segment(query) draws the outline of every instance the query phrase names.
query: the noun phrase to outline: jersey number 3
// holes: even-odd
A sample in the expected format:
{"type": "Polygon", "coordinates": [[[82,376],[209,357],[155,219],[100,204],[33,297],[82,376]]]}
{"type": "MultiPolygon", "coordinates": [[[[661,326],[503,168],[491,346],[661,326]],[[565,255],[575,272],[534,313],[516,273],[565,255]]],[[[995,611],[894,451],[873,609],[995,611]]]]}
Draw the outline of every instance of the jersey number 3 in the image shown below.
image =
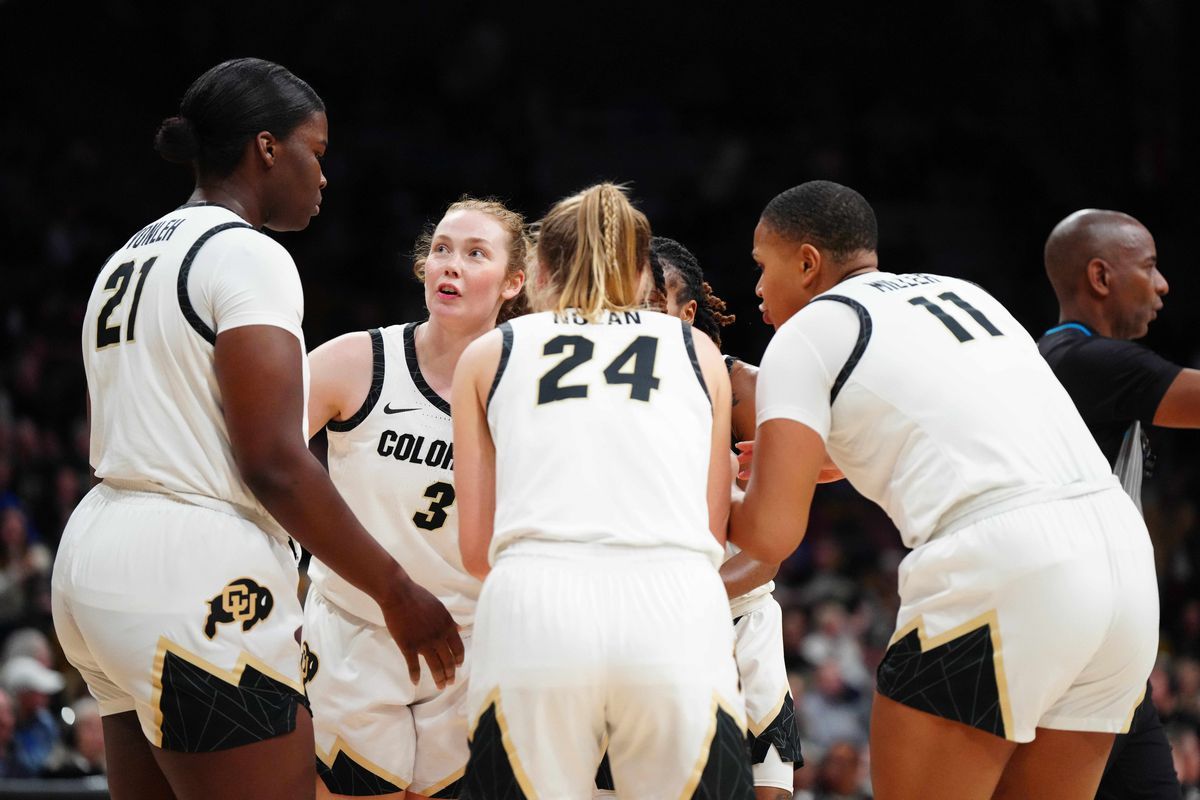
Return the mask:
{"type": "MultiPolygon", "coordinates": [[[[562,354],[570,347],[570,354],[547,372],[539,381],[538,398],[539,405],[567,399],[587,397],[589,387],[585,384],[561,384],[567,374],[593,357],[595,343],[583,337],[572,335],[559,335],[547,342],[543,350],[543,356],[562,354]]],[[[649,401],[651,392],[659,387],[660,379],[653,374],[657,351],[658,339],[650,336],[639,336],[604,369],[605,382],[612,385],[629,384],[631,400],[649,401]]]]}
{"type": "Polygon", "coordinates": [[[438,481],[427,487],[424,493],[424,497],[431,499],[432,503],[427,511],[417,511],[413,517],[413,522],[417,527],[427,531],[436,531],[444,525],[447,519],[447,513],[446,509],[454,503],[456,495],[454,486],[446,482],[438,481]]]}
{"type": "MultiPolygon", "coordinates": [[[[97,321],[97,349],[102,349],[115,344],[119,344],[121,339],[121,324],[110,325],[109,320],[126,295],[135,267],[135,261],[128,261],[115,268],[103,288],[113,292],[101,309],[97,321]]],[[[125,342],[135,341],[135,322],[145,280],[157,257],[153,257],[143,263],[138,273],[137,283],[125,323],[125,342]]]]}

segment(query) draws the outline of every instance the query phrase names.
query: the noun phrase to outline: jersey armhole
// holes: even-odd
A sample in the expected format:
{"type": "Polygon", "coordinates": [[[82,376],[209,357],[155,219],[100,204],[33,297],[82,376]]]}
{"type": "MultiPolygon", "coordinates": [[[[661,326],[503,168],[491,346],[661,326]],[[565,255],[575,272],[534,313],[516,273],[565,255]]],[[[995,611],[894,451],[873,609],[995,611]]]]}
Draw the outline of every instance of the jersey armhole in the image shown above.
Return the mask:
{"type": "Polygon", "coordinates": [[[812,302],[824,300],[839,302],[848,306],[856,312],[859,322],[859,332],[857,340],[846,361],[836,378],[830,393],[830,404],[834,402],[853,371],[863,356],[872,335],[873,325],[870,315],[865,306],[853,299],[845,296],[824,294],[814,298],[812,302]]]}
{"type": "Polygon", "coordinates": [[[489,410],[491,401],[497,390],[502,376],[505,372],[512,348],[513,338],[512,328],[510,322],[505,322],[498,326],[502,337],[502,347],[496,373],[491,384],[485,405],[485,413],[489,410]]]}
{"type": "Polygon", "coordinates": [[[343,433],[351,430],[358,426],[370,413],[377,403],[382,391],[386,368],[384,342],[380,329],[375,328],[368,331],[371,340],[372,354],[372,381],[367,395],[359,409],[350,417],[342,421],[331,420],[325,425],[328,431],[343,433]]]}
{"type": "Polygon", "coordinates": [[[692,332],[692,324],[685,322],[681,322],[682,335],[685,347],[688,354],[691,365],[702,389],[711,406],[712,404],[712,398],[706,383],[698,358],[695,348],[692,332]]]}
{"type": "Polygon", "coordinates": [[[226,222],[209,229],[196,240],[186,254],[179,269],[177,281],[177,297],[182,314],[193,329],[212,346],[216,344],[216,332],[202,320],[192,304],[188,289],[188,279],[193,263],[201,248],[217,233],[234,228],[253,228],[246,222],[226,222]]]}

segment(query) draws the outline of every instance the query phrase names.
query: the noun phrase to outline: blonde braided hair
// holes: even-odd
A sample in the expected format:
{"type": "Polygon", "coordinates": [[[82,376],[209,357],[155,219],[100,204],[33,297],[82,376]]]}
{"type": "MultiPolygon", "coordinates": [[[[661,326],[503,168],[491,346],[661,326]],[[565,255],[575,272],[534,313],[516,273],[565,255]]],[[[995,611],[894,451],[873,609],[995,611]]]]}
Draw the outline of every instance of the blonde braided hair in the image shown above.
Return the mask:
{"type": "Polygon", "coordinates": [[[559,294],[554,306],[561,313],[572,307],[587,319],[594,319],[604,311],[622,311],[642,306],[641,276],[649,266],[650,225],[645,215],[632,206],[623,187],[606,182],[591,187],[556,204],[539,223],[538,264],[559,294]]]}

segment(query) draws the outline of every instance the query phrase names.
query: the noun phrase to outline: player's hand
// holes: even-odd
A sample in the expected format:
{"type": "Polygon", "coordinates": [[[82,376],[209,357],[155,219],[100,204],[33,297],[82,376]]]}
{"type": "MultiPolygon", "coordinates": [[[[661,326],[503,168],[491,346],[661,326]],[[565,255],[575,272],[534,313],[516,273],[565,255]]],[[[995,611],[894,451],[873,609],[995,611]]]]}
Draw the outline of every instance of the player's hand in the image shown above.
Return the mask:
{"type": "Polygon", "coordinates": [[[738,481],[745,481],[750,479],[752,459],[754,447],[754,440],[737,442],[735,446],[738,451],[737,458],[736,456],[738,466],[736,477],[738,481]]]}
{"type": "Polygon", "coordinates": [[[424,657],[436,685],[440,690],[454,681],[456,670],[464,662],[464,647],[455,622],[445,607],[432,593],[406,577],[403,581],[398,582],[392,598],[380,605],[389,632],[397,644],[406,661],[411,681],[416,685],[420,679],[419,656],[424,657]]]}

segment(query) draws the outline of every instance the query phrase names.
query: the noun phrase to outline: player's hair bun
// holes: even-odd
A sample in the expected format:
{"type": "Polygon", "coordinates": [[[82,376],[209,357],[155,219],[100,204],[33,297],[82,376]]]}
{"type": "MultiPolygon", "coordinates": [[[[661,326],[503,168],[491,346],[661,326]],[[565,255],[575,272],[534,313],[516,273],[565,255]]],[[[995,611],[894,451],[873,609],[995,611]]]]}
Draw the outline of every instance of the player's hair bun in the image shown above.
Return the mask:
{"type": "Polygon", "coordinates": [[[189,164],[193,162],[199,153],[200,143],[193,123],[183,116],[173,116],[163,120],[155,138],[155,148],[164,159],[172,163],[189,164]]]}

